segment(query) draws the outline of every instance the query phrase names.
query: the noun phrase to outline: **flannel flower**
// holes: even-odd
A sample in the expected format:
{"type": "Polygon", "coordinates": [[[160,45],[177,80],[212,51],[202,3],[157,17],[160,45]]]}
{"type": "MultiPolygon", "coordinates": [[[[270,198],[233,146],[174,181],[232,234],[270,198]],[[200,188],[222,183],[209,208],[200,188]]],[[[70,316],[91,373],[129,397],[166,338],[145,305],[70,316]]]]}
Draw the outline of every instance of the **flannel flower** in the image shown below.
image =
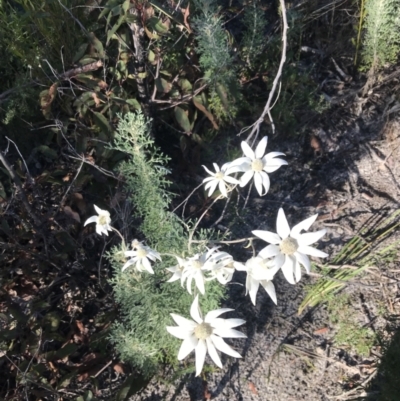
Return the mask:
{"type": "Polygon", "coordinates": [[[218,186],[219,190],[224,197],[227,197],[227,183],[235,185],[240,183],[239,181],[229,175],[236,172],[241,171],[239,166],[233,167],[235,168],[230,168],[230,163],[227,163],[222,166],[220,170],[219,166],[215,163],[213,163],[215,174],[203,165],[203,167],[206,171],[211,177],[208,177],[203,180],[203,183],[205,183],[205,190],[209,189],[208,196],[210,197],[218,186]]]}
{"type": "Polygon", "coordinates": [[[192,281],[195,280],[195,284],[201,294],[205,295],[205,272],[212,270],[215,263],[216,263],[216,258],[211,256],[218,255],[215,253],[218,247],[214,247],[201,254],[198,254],[188,259],[183,270],[181,282],[182,284],[186,281],[187,290],[191,294],[192,281]]]}
{"type": "Polygon", "coordinates": [[[273,152],[265,154],[268,139],[267,135],[261,139],[254,152],[245,141],[240,142],[245,157],[238,158],[230,163],[230,168],[240,166],[242,172],[244,172],[240,180],[240,186],[243,187],[254,177],[254,184],[260,196],[267,194],[270,186],[270,180],[267,173],[271,173],[277,170],[283,165],[288,165],[287,161],[276,157],[285,154],[280,152],[273,152]]]}
{"type": "Polygon", "coordinates": [[[217,279],[221,285],[225,285],[232,280],[233,275],[235,270],[233,257],[226,252],[219,252],[213,256],[212,259],[215,262],[212,267],[212,270],[210,270],[210,276],[206,280],[210,280],[217,279]]]}
{"type": "Polygon", "coordinates": [[[208,312],[203,320],[199,307],[198,296],[196,296],[191,306],[190,313],[193,320],[190,320],[175,314],[171,314],[172,318],[178,326],[167,326],[166,328],[169,333],[183,341],[178,354],[178,360],[184,359],[195,349],[196,369],[196,377],[200,374],[203,368],[207,352],[218,367],[222,368],[222,364],[219,356],[217,350],[233,357],[241,359],[241,355],[230,347],[222,338],[246,338],[246,335],[232,328],[242,325],[246,322],[241,319],[223,319],[218,317],[222,314],[234,310],[225,308],[208,312]]]}
{"type": "Polygon", "coordinates": [[[165,269],[174,274],[171,277],[167,282],[172,282],[176,281],[180,279],[182,285],[183,280],[182,279],[182,274],[188,260],[175,256],[178,262],[178,264],[172,267],[167,268],[165,269]]]}
{"type": "Polygon", "coordinates": [[[271,244],[260,251],[259,255],[264,258],[273,258],[274,263],[276,268],[281,268],[286,280],[293,285],[301,280],[301,271],[300,264],[303,266],[309,274],[311,267],[310,261],[307,255],[324,258],[329,255],[310,246],[325,235],[326,230],[324,229],[314,232],[306,233],[301,233],[302,230],[307,231],[315,221],[319,214],[317,214],[306,219],[296,225],[291,230],[287,221],[284,211],[280,207],[277,218],[277,234],[267,231],[257,230],[253,231],[253,234],[271,244]]]}
{"type": "Polygon", "coordinates": [[[262,285],[274,303],[277,304],[277,299],[274,285],[272,281],[274,276],[279,269],[275,266],[260,256],[249,258],[244,266],[242,263],[236,262],[234,264],[235,268],[240,271],[247,271],[246,284],[246,295],[249,294],[253,304],[256,305],[256,296],[260,284],[262,285]]]}
{"type": "Polygon", "coordinates": [[[95,204],[94,207],[98,215],[91,216],[90,218],[85,221],[84,226],[91,223],[95,222],[96,224],[96,231],[98,235],[104,234],[108,236],[108,231],[112,231],[112,229],[110,225],[111,221],[110,214],[108,211],[100,209],[95,204]]]}
{"type": "Polygon", "coordinates": [[[149,273],[154,274],[154,272],[151,266],[150,260],[154,262],[156,259],[161,260],[160,254],[154,250],[149,247],[142,244],[142,243],[135,240],[132,244],[133,250],[129,251],[125,251],[124,256],[132,258],[126,262],[122,268],[122,272],[131,265],[135,264],[136,269],[140,272],[146,269],[149,273]]]}

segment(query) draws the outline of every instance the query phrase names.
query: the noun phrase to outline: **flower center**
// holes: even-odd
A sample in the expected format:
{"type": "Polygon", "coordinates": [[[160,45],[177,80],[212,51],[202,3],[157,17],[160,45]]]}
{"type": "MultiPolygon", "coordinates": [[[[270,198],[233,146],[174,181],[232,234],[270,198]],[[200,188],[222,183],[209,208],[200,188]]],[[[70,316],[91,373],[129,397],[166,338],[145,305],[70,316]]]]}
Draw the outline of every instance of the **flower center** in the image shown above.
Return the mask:
{"type": "Polygon", "coordinates": [[[259,172],[263,170],[264,165],[262,160],[260,159],[256,159],[252,161],[252,165],[251,166],[253,171],[259,172]]]}
{"type": "Polygon", "coordinates": [[[195,327],[194,332],[195,336],[199,339],[204,340],[208,338],[213,332],[213,330],[210,324],[208,323],[203,322],[195,327]]]}
{"type": "Polygon", "coordinates": [[[280,245],[280,249],[283,254],[290,255],[294,254],[297,251],[298,247],[298,243],[296,239],[289,237],[281,241],[280,245]]]}
{"type": "Polygon", "coordinates": [[[138,258],[143,258],[147,256],[147,251],[144,249],[143,248],[139,248],[137,251],[137,254],[136,254],[138,258]]]}
{"type": "Polygon", "coordinates": [[[192,267],[196,269],[201,269],[203,265],[199,260],[193,260],[192,263],[192,267]]]}
{"type": "Polygon", "coordinates": [[[223,179],[224,177],[224,173],[220,172],[219,172],[215,174],[215,178],[219,180],[223,179]]]}
{"type": "Polygon", "coordinates": [[[98,218],[98,224],[101,225],[107,225],[108,223],[108,216],[104,215],[100,215],[98,218]]]}

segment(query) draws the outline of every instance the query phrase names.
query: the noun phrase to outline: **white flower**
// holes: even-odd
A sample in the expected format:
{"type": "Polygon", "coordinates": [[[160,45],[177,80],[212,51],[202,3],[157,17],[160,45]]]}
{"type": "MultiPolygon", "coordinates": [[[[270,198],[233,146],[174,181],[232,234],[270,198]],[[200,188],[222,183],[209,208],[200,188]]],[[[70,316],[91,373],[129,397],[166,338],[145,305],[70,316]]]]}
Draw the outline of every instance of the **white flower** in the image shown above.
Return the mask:
{"type": "Polygon", "coordinates": [[[195,283],[201,294],[205,294],[205,288],[204,284],[205,280],[205,271],[212,270],[215,262],[214,260],[209,257],[219,248],[215,247],[201,254],[197,254],[193,257],[188,259],[182,274],[182,283],[186,280],[187,289],[190,294],[192,294],[191,289],[193,278],[195,281],[195,283]]]}
{"type": "Polygon", "coordinates": [[[235,268],[238,270],[247,272],[246,283],[246,296],[249,292],[253,304],[256,305],[256,296],[260,284],[262,285],[275,304],[277,304],[277,299],[274,285],[272,280],[279,268],[271,264],[260,256],[249,258],[244,266],[242,263],[236,262],[234,264],[235,268]]]}
{"type": "Polygon", "coordinates": [[[110,214],[108,211],[100,209],[95,204],[94,207],[98,215],[91,216],[90,218],[85,221],[84,226],[91,223],[95,222],[96,224],[96,232],[100,235],[104,233],[104,234],[108,236],[108,231],[112,231],[112,229],[110,225],[111,221],[110,214]]]}
{"type": "Polygon", "coordinates": [[[264,156],[268,139],[267,135],[260,140],[260,141],[255,151],[255,153],[246,142],[242,140],[241,145],[242,149],[245,156],[237,159],[230,163],[230,168],[239,166],[244,173],[240,180],[240,186],[243,187],[254,177],[254,183],[257,190],[261,197],[268,192],[270,185],[270,180],[268,174],[277,170],[280,166],[289,164],[284,160],[275,157],[283,155],[285,153],[277,152],[272,152],[265,155],[264,156]]]}
{"type": "Polygon", "coordinates": [[[302,230],[307,231],[316,220],[318,214],[304,220],[290,229],[284,211],[280,207],[277,218],[277,234],[267,231],[256,230],[252,233],[270,244],[260,251],[259,255],[264,258],[273,258],[276,268],[281,268],[286,280],[293,285],[301,279],[301,271],[300,264],[304,266],[308,274],[311,268],[310,261],[307,255],[324,258],[328,256],[328,254],[309,246],[320,239],[327,233],[325,229],[314,232],[300,234],[302,230]]]}
{"type": "Polygon", "coordinates": [[[241,355],[226,344],[222,337],[229,338],[245,338],[248,336],[232,328],[242,325],[246,322],[241,319],[223,319],[218,317],[222,314],[234,310],[225,308],[208,312],[203,320],[201,316],[201,312],[199,308],[198,296],[196,296],[191,306],[190,313],[193,320],[190,320],[175,314],[170,314],[178,326],[173,327],[168,326],[167,331],[174,336],[183,340],[178,355],[178,360],[184,359],[195,349],[196,367],[196,377],[200,374],[202,370],[207,352],[218,367],[222,368],[222,364],[219,356],[217,350],[234,357],[241,358],[241,355]]]}
{"type": "Polygon", "coordinates": [[[224,197],[227,197],[227,187],[226,183],[232,184],[234,185],[239,184],[239,181],[234,178],[228,175],[242,170],[238,165],[234,169],[229,168],[231,163],[227,163],[222,166],[220,171],[219,167],[216,163],[212,163],[216,172],[214,173],[210,171],[207,167],[203,166],[207,173],[211,175],[211,177],[208,177],[203,180],[203,183],[207,183],[205,186],[205,190],[209,189],[208,197],[210,197],[216,189],[217,185],[221,193],[224,197]]]}
{"type": "Polygon", "coordinates": [[[233,275],[235,270],[234,265],[234,261],[232,256],[226,252],[218,252],[211,257],[211,259],[214,263],[210,272],[210,276],[209,276],[208,280],[216,279],[223,285],[225,285],[232,280],[233,275]]]}
{"type": "Polygon", "coordinates": [[[125,257],[132,257],[124,265],[122,268],[122,272],[131,265],[136,264],[136,269],[140,272],[146,269],[149,273],[154,274],[154,272],[151,266],[150,260],[154,262],[157,259],[161,261],[161,258],[159,253],[149,247],[144,245],[137,241],[134,241],[134,246],[137,250],[125,251],[125,257]]]}
{"type": "Polygon", "coordinates": [[[177,256],[175,256],[178,262],[178,265],[171,267],[165,269],[169,271],[174,274],[173,275],[167,282],[173,282],[180,279],[181,280],[181,284],[183,284],[182,274],[187,262],[187,260],[185,259],[183,259],[177,256]]]}

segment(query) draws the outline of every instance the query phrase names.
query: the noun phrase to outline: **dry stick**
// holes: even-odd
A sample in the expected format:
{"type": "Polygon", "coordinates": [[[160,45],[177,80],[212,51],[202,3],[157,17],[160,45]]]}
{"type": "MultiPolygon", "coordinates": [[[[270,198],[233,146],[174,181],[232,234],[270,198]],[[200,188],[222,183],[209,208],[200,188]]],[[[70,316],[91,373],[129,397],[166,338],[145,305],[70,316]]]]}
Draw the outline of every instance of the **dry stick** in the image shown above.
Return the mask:
{"type": "MultiPolygon", "coordinates": [[[[257,121],[251,126],[246,129],[241,131],[239,135],[252,127],[252,129],[246,140],[248,143],[256,132],[258,136],[259,129],[261,124],[264,120],[265,116],[268,115],[270,119],[273,133],[275,133],[275,128],[272,117],[270,112],[271,108],[271,104],[282,74],[284,64],[286,60],[287,42],[287,35],[288,25],[287,20],[286,9],[284,0],[280,0],[282,16],[283,25],[282,38],[283,45],[281,58],[279,67],[272,86],[267,102],[261,115],[257,121]]],[[[212,227],[219,223],[223,218],[224,214],[231,199],[232,192],[227,200],[223,210],[222,214],[218,220],[214,223],[213,223],[212,227]]],[[[275,102],[276,104],[277,98],[275,102]]]]}
{"type": "Polygon", "coordinates": [[[67,196],[67,195],[75,182],[80,173],[84,163],[84,161],[81,161],[80,167],[79,167],[77,172],[71,183],[64,194],[62,199],[60,203],[60,207],[63,207],[64,205],[65,200],[67,196]]]}
{"type": "Polygon", "coordinates": [[[38,227],[40,227],[42,222],[41,221],[36,215],[33,211],[30,205],[22,186],[20,179],[1,151],[0,154],[0,160],[9,173],[11,178],[14,182],[16,186],[21,197],[21,199],[24,205],[26,210],[28,213],[33,219],[36,227],[35,228],[37,231],[38,227]]]}
{"type": "Polygon", "coordinates": [[[10,142],[13,143],[13,144],[21,159],[24,164],[28,178],[29,178],[30,183],[34,182],[30,173],[27,165],[24,158],[23,157],[18,147],[15,142],[6,136],[5,138],[10,142]]]}
{"type": "Polygon", "coordinates": [[[284,0],[280,0],[281,11],[283,24],[282,39],[283,45],[282,49],[282,53],[279,67],[276,75],[274,79],[272,88],[269,94],[267,102],[261,115],[257,121],[251,126],[252,128],[250,133],[246,140],[248,143],[255,133],[258,134],[261,123],[263,122],[266,115],[270,118],[273,133],[275,133],[275,128],[272,117],[270,113],[272,100],[280,80],[282,73],[284,64],[286,60],[287,42],[287,35],[288,25],[287,20],[286,9],[284,0]]]}

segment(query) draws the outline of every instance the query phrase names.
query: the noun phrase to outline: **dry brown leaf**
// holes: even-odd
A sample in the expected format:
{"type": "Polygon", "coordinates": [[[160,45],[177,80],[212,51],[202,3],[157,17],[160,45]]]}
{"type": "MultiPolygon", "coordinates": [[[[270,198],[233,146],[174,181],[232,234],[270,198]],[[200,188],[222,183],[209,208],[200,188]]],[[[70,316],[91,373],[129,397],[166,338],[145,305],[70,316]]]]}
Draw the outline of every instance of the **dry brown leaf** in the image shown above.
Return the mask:
{"type": "Polygon", "coordinates": [[[80,217],[78,213],[73,211],[70,206],[65,206],[64,209],[64,213],[69,217],[75,220],[80,223],[81,221],[80,217]]]}
{"type": "Polygon", "coordinates": [[[76,320],[76,325],[80,332],[84,334],[88,331],[87,330],[82,322],[83,321],[76,320]]]}
{"type": "Polygon", "coordinates": [[[113,365],[113,369],[119,374],[125,374],[125,368],[123,364],[121,363],[117,363],[113,365]]]}
{"type": "Polygon", "coordinates": [[[85,214],[86,212],[86,208],[87,208],[85,200],[83,198],[82,194],[78,193],[73,193],[71,196],[71,200],[72,204],[76,206],[82,214],[85,214]]]}
{"type": "Polygon", "coordinates": [[[258,395],[258,392],[254,384],[254,383],[249,381],[248,384],[249,388],[252,393],[252,394],[257,395],[258,395]]]}
{"type": "Polygon", "coordinates": [[[321,335],[325,334],[329,331],[329,327],[325,327],[321,328],[313,332],[314,335],[321,335]]]}
{"type": "Polygon", "coordinates": [[[213,395],[209,392],[208,388],[208,385],[206,381],[203,381],[204,397],[204,399],[209,400],[211,400],[212,396],[213,395]]]}
{"type": "Polygon", "coordinates": [[[187,20],[190,14],[189,5],[189,3],[186,9],[182,9],[184,20],[184,24],[187,29],[189,33],[192,33],[192,31],[189,25],[188,20],[187,20]]]}

